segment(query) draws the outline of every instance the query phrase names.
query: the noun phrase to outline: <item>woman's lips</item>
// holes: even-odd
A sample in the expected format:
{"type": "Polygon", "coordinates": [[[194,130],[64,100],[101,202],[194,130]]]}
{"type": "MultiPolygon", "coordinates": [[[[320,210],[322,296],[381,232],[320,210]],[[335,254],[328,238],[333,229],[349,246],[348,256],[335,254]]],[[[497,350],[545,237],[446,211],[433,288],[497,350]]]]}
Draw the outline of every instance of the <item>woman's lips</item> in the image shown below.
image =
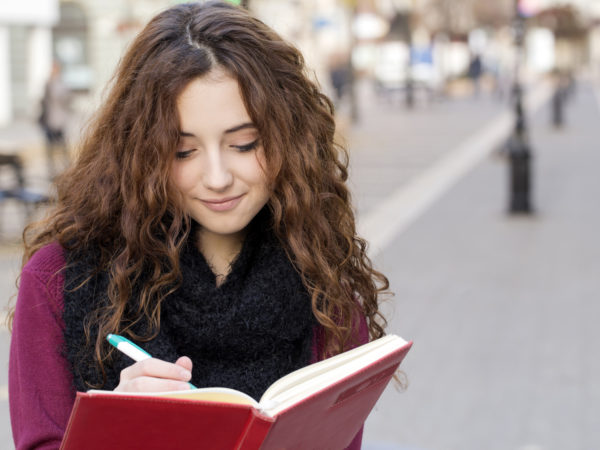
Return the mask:
{"type": "Polygon", "coordinates": [[[236,207],[241,200],[244,194],[242,195],[220,199],[215,199],[207,200],[199,199],[208,209],[218,212],[228,211],[236,207]]]}

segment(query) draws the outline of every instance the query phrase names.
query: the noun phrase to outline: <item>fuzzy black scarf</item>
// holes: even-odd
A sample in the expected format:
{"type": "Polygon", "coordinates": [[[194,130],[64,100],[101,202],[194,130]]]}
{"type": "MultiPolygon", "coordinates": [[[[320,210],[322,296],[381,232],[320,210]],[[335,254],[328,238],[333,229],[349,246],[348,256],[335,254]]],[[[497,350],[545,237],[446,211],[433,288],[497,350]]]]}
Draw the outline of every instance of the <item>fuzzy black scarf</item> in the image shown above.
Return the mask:
{"type": "MultiPolygon", "coordinates": [[[[241,390],[257,400],[270,384],[282,376],[308,364],[311,358],[311,345],[315,321],[311,308],[310,298],[297,272],[273,234],[265,228],[264,221],[254,221],[251,225],[240,253],[232,264],[231,270],[224,283],[217,288],[215,276],[206,261],[193,242],[189,242],[181,254],[182,286],[162,302],[160,333],[152,341],[137,343],[155,357],[173,362],[180,356],[189,356],[193,362],[192,383],[198,387],[221,386],[241,390]]],[[[108,279],[106,272],[95,275],[81,288],[73,290],[84,278],[95,271],[94,259],[88,254],[84,257],[80,254],[67,254],[63,318],[66,326],[64,334],[66,356],[73,372],[75,388],[81,392],[93,387],[112,389],[118,385],[120,371],[134,362],[118,352],[106,368],[106,383],[102,383],[103,378],[93,361],[91,348],[86,346],[83,324],[89,312],[106,302],[108,279]]],[[[133,328],[137,333],[144,332],[146,324],[138,323],[133,328]]],[[[92,329],[91,343],[95,342],[98,330],[92,329]]]]}

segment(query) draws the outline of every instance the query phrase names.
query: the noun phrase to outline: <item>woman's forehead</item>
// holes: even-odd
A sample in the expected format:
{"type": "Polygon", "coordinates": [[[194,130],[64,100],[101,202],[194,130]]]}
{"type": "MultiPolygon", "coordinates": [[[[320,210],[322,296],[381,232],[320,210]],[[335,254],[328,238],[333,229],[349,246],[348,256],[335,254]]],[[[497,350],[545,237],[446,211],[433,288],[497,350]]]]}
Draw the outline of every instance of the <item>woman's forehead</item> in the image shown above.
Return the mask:
{"type": "Polygon", "coordinates": [[[222,133],[229,133],[246,129],[252,128],[252,121],[246,109],[237,80],[225,74],[221,73],[216,76],[209,75],[194,79],[186,86],[179,96],[177,102],[177,107],[180,118],[181,132],[193,135],[201,134],[203,130],[218,131],[222,133]]]}

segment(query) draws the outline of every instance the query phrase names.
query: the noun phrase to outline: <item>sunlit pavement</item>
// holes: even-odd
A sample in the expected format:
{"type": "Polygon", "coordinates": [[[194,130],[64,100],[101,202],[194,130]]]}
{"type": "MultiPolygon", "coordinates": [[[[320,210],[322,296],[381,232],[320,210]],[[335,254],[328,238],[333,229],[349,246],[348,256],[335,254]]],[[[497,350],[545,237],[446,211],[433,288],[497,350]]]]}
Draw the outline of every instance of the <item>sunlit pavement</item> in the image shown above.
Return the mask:
{"type": "MultiPolygon", "coordinates": [[[[530,217],[511,217],[506,214],[508,167],[496,148],[484,150],[481,162],[422,206],[373,254],[375,265],[389,276],[396,296],[389,306],[390,331],[416,342],[403,367],[410,383],[405,393],[388,390],[367,422],[364,440],[365,450],[510,449],[528,450],[600,448],[600,432],[591,427],[600,421],[600,388],[591,382],[599,364],[592,356],[592,343],[600,340],[592,321],[600,312],[592,300],[600,287],[597,239],[591,233],[599,227],[600,216],[594,196],[600,189],[596,173],[600,157],[595,148],[599,110],[589,87],[584,85],[566,111],[566,126],[560,132],[550,127],[550,112],[544,105],[531,120],[531,140],[534,151],[534,203],[537,213],[530,217]]],[[[414,186],[424,174],[436,169],[436,164],[507,111],[506,103],[489,97],[436,100],[409,111],[400,104],[377,101],[363,85],[359,123],[345,130],[351,161],[351,183],[360,223],[380,213],[385,200],[414,186]]],[[[19,267],[18,247],[12,244],[0,250],[0,289],[6,299],[14,292],[14,279],[19,267]]],[[[5,369],[0,376],[0,442],[11,443],[5,369]]],[[[6,369],[8,352],[8,332],[1,331],[0,356],[6,369]]],[[[428,194],[415,192],[410,199],[417,203],[428,194]]],[[[369,238],[377,239],[377,226],[369,228],[369,238]]]]}

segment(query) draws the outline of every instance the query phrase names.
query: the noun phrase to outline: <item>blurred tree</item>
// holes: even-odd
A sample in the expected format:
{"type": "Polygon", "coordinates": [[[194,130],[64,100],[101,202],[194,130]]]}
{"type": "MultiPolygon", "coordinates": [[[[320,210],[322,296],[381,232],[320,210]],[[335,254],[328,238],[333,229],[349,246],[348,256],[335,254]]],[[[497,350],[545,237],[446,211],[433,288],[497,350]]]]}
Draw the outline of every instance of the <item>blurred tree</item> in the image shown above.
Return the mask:
{"type": "Polygon", "coordinates": [[[231,3],[238,5],[240,5],[245,8],[247,9],[249,6],[249,0],[226,0],[229,1],[231,3]]]}
{"type": "Polygon", "coordinates": [[[422,19],[426,26],[431,30],[445,33],[451,36],[464,36],[470,30],[474,28],[475,20],[473,8],[473,0],[427,0],[422,9],[422,19]]]}
{"type": "Polygon", "coordinates": [[[528,19],[528,21],[531,25],[549,29],[554,33],[555,39],[555,68],[566,73],[571,73],[589,62],[589,49],[588,34],[591,24],[587,22],[575,7],[565,5],[545,9],[541,11],[535,16],[528,19]]]}
{"type": "Polygon", "coordinates": [[[485,0],[473,2],[473,10],[476,22],[480,25],[486,25],[494,27],[498,27],[510,24],[514,17],[514,2],[511,0],[485,0]]]}
{"type": "Polygon", "coordinates": [[[422,11],[423,21],[432,30],[443,32],[451,36],[464,36],[471,30],[479,26],[499,26],[510,24],[514,16],[514,0],[424,0],[422,11]]]}
{"type": "Polygon", "coordinates": [[[576,38],[583,37],[587,32],[587,27],[582,18],[574,7],[569,5],[564,5],[546,9],[541,11],[534,17],[530,19],[530,22],[535,25],[551,29],[557,38],[576,38]]]}

